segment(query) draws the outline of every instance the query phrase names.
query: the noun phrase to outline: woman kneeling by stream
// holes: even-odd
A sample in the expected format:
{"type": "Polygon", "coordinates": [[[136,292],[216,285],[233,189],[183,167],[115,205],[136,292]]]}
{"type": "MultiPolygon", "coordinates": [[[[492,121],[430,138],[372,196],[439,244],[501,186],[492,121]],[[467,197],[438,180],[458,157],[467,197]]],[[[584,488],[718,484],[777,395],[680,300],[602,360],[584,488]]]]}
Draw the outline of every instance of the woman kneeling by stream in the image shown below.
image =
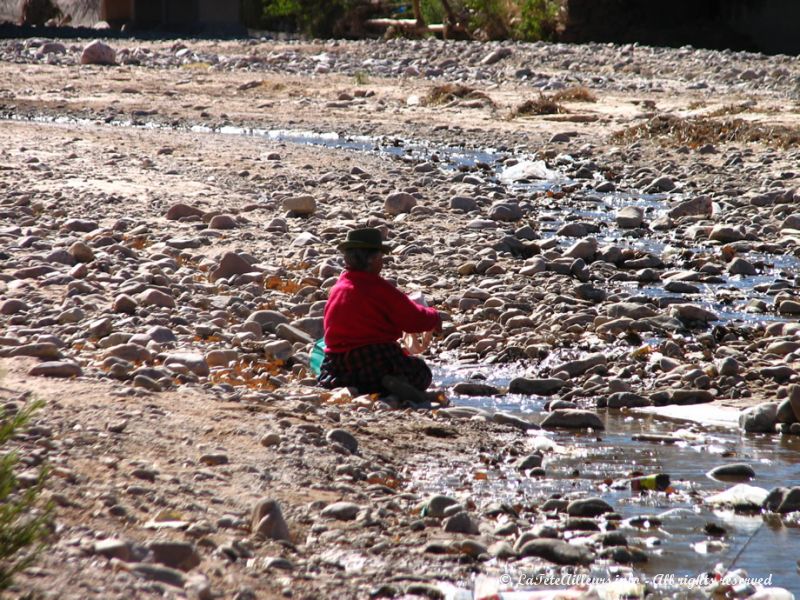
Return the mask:
{"type": "Polygon", "coordinates": [[[381,231],[371,228],[352,230],[338,247],[344,258],[345,270],[331,290],[324,312],[324,325],[325,355],[320,369],[319,382],[325,388],[354,387],[361,393],[390,393],[413,406],[427,403],[425,391],[432,382],[431,370],[421,358],[410,356],[398,342],[403,333],[440,332],[442,325],[441,317],[436,309],[416,303],[380,275],[383,265],[383,256],[391,251],[390,247],[383,243],[381,231]]]}

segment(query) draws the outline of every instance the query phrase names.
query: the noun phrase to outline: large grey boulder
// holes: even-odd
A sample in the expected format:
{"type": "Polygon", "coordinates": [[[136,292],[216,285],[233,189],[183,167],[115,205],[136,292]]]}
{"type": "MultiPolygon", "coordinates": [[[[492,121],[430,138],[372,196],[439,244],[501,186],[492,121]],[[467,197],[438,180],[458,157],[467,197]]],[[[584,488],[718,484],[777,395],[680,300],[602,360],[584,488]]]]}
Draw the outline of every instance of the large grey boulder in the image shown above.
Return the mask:
{"type": "Polygon", "coordinates": [[[777,414],[778,404],[775,402],[766,402],[743,410],[739,415],[739,425],[742,430],[749,433],[774,433],[777,420],[777,414]]]}

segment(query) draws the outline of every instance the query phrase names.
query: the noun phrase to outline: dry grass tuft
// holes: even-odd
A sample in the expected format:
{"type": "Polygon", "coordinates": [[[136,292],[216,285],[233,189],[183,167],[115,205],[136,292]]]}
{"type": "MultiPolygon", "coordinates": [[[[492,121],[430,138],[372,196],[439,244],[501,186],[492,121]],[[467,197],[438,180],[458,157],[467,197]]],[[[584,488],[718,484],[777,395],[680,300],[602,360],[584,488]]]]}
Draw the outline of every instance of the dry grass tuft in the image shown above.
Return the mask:
{"type": "Polygon", "coordinates": [[[551,97],[540,94],[538,98],[528,100],[517,106],[514,112],[514,116],[540,115],[561,114],[565,114],[569,112],[566,108],[559,104],[551,97]]]}
{"type": "Polygon", "coordinates": [[[575,86],[554,92],[551,97],[556,102],[564,102],[568,101],[575,102],[582,102],[593,103],[597,101],[596,95],[590,90],[584,86],[575,86]]]}
{"type": "Polygon", "coordinates": [[[430,89],[423,100],[423,104],[429,106],[444,104],[460,99],[478,99],[483,100],[491,104],[495,104],[491,100],[485,93],[478,91],[471,87],[461,84],[447,83],[449,84],[437,85],[430,89]]]}
{"type": "Polygon", "coordinates": [[[718,117],[729,116],[739,114],[746,112],[755,106],[753,103],[744,103],[742,104],[734,105],[732,104],[723,106],[712,111],[707,115],[710,117],[718,117]]]}
{"type": "Polygon", "coordinates": [[[659,115],[643,123],[615,133],[611,136],[615,142],[631,143],[640,140],[651,140],[666,145],[697,147],[707,144],[759,142],[771,147],[787,148],[800,146],[800,129],[783,126],[768,126],[739,119],[714,120],[706,118],[683,118],[673,115],[659,115]]]}

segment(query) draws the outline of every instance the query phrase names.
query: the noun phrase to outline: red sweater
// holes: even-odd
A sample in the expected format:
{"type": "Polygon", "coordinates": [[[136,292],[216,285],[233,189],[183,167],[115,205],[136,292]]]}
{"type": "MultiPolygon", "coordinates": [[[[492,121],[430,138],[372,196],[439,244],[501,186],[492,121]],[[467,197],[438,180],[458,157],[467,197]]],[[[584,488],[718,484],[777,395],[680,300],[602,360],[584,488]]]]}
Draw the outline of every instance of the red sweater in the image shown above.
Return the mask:
{"type": "Polygon", "coordinates": [[[436,309],[422,306],[414,302],[387,281],[378,275],[366,272],[345,270],[331,290],[324,312],[324,335],[327,352],[336,353],[345,352],[365,345],[393,343],[399,339],[403,332],[415,333],[434,329],[440,324],[440,318],[436,309]]]}

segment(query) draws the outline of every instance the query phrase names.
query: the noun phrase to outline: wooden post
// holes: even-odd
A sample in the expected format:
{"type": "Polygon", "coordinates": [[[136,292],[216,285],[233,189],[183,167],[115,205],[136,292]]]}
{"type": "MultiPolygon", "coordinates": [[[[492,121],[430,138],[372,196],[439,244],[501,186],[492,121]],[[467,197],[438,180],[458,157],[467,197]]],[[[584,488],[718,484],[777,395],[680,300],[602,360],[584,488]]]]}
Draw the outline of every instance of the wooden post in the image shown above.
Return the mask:
{"type": "Polygon", "coordinates": [[[420,4],[420,0],[414,0],[412,1],[414,17],[418,28],[421,29],[425,28],[426,25],[422,14],[420,4]]]}
{"type": "Polygon", "coordinates": [[[452,38],[471,39],[471,36],[468,31],[466,26],[456,14],[449,2],[449,0],[441,0],[445,15],[444,24],[444,38],[452,38]]]}

